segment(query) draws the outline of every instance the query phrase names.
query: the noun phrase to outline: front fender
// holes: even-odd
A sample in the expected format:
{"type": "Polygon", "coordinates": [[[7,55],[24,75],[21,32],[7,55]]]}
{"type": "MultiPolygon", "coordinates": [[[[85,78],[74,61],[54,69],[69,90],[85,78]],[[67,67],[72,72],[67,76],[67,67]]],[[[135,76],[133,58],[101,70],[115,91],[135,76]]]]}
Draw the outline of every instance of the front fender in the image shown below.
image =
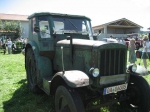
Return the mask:
{"type": "Polygon", "coordinates": [[[81,71],[77,70],[74,70],[70,71],[66,71],[63,73],[64,72],[59,72],[55,74],[52,80],[52,83],[54,79],[59,76],[65,81],[67,85],[73,88],[87,86],[92,84],[92,80],[90,79],[88,75],[81,71]]]}
{"type": "Polygon", "coordinates": [[[147,69],[145,67],[138,65],[137,66],[137,70],[134,72],[141,76],[144,76],[149,74],[147,69]]]}
{"type": "Polygon", "coordinates": [[[131,66],[132,67],[132,65],[134,65],[134,64],[129,64],[129,65],[127,65],[127,70],[128,72],[126,72],[131,74],[136,74],[140,76],[144,76],[149,74],[147,69],[144,67],[137,64],[136,64],[137,68],[135,72],[133,72],[129,70],[131,66]],[[129,70],[129,71],[128,70],[129,70]]]}

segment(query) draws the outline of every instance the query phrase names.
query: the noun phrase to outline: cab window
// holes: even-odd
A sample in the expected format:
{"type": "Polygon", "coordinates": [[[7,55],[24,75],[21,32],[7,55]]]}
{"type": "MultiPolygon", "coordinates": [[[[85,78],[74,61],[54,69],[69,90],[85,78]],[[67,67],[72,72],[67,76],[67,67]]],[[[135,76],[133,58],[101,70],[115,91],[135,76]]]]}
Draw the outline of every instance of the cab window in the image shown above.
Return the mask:
{"type": "Polygon", "coordinates": [[[34,32],[34,28],[36,25],[36,23],[35,18],[32,18],[32,23],[31,30],[34,35],[36,32],[34,32]]]}
{"type": "Polygon", "coordinates": [[[38,19],[40,31],[40,34],[41,38],[50,38],[50,27],[49,26],[48,17],[46,16],[42,17],[39,17],[38,19]]]}

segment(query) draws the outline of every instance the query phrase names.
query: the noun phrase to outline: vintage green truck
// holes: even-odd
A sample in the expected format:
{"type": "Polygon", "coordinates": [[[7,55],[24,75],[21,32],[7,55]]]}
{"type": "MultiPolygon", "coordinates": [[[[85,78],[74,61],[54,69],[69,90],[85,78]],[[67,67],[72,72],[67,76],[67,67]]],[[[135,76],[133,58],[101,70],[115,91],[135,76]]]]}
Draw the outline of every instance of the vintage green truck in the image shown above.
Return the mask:
{"type": "Polygon", "coordinates": [[[14,54],[19,53],[23,50],[25,46],[23,42],[19,41],[14,41],[12,45],[12,53],[14,54]]]}
{"type": "Polygon", "coordinates": [[[30,30],[29,35],[28,42],[25,49],[25,67],[27,75],[27,81],[29,89],[34,93],[38,93],[41,90],[45,92],[46,94],[55,96],[55,112],[81,112],[94,111],[98,110],[102,107],[111,105],[115,103],[120,102],[120,106],[126,107],[130,107],[142,112],[148,112],[150,104],[149,93],[149,86],[146,80],[141,76],[147,74],[147,70],[135,64],[131,64],[127,66],[127,46],[117,43],[109,43],[101,41],[95,41],[93,38],[91,23],[89,18],[85,16],[77,15],[70,15],[66,14],[43,12],[38,13],[34,13],[28,17],[29,21],[29,26],[30,30]]]}

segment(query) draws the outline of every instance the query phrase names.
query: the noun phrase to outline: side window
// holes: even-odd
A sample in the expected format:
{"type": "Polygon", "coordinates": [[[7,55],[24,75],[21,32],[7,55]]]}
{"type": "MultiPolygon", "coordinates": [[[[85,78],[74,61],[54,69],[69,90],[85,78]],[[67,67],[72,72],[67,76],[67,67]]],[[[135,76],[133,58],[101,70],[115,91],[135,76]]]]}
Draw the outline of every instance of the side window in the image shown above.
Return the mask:
{"type": "Polygon", "coordinates": [[[32,20],[32,24],[31,29],[33,34],[37,33],[35,32],[34,31],[34,27],[36,26],[36,22],[34,17],[32,20]]]}
{"type": "Polygon", "coordinates": [[[40,34],[41,38],[50,38],[50,29],[49,25],[48,18],[47,16],[43,17],[40,17],[38,18],[39,22],[40,34]]]}
{"type": "Polygon", "coordinates": [[[83,20],[82,22],[82,32],[86,32],[87,31],[85,22],[83,20]]]}

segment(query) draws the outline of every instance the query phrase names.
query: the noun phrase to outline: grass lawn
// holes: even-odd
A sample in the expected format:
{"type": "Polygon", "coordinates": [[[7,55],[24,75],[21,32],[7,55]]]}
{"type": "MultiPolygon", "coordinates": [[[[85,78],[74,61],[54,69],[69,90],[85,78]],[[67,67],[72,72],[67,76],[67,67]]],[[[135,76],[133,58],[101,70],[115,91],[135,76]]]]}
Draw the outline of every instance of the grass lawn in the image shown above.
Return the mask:
{"type": "MultiPolygon", "coordinates": [[[[19,54],[13,54],[7,55],[9,54],[3,55],[0,50],[0,112],[54,112],[54,98],[52,98],[49,96],[45,94],[41,95],[35,95],[30,92],[29,91],[27,87],[26,72],[25,73],[24,61],[24,57],[21,53],[19,54]]],[[[112,106],[105,108],[101,108],[101,112],[120,112],[120,109],[117,107],[119,106],[112,106]]],[[[145,76],[146,80],[148,80],[150,83],[150,76],[145,76]]],[[[150,62],[148,62],[148,69],[150,72],[150,62]]],[[[138,64],[140,62],[139,58],[136,63],[138,64]]],[[[142,62],[141,60],[141,64],[142,66],[142,62]]],[[[128,111],[123,111],[126,112],[128,111]]]]}
{"type": "Polygon", "coordinates": [[[45,94],[43,95],[35,95],[28,91],[26,78],[26,74],[24,64],[24,56],[21,54],[9,54],[3,55],[3,53],[0,53],[0,112],[53,112],[54,107],[53,99],[49,96],[45,94]]]}

